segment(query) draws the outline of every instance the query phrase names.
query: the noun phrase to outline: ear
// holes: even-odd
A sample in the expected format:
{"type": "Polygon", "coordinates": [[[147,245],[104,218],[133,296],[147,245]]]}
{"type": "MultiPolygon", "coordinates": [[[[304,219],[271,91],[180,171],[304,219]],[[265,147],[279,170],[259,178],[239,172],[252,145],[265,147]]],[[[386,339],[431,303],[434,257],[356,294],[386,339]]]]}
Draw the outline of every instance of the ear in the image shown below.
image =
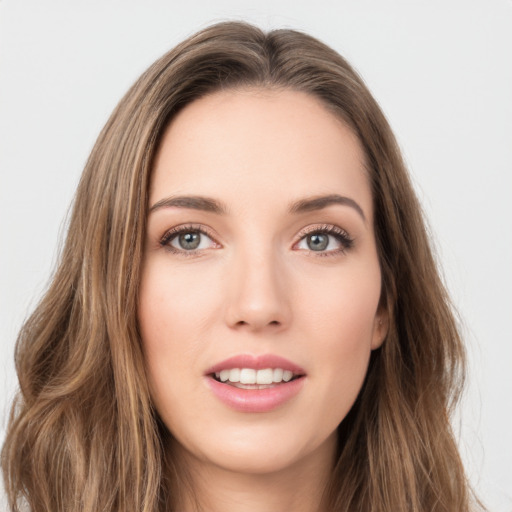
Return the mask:
{"type": "Polygon", "coordinates": [[[387,335],[389,328],[389,315],[388,310],[386,306],[381,304],[378,310],[374,320],[371,348],[373,350],[374,350],[380,347],[384,341],[387,335]]]}

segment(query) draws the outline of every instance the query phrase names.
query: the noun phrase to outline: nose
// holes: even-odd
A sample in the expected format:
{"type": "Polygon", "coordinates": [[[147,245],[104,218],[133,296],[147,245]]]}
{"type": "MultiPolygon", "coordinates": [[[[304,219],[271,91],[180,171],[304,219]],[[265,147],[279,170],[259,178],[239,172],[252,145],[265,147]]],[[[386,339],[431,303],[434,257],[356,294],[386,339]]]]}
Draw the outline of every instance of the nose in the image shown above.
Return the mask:
{"type": "Polygon", "coordinates": [[[228,299],[226,309],[226,323],[232,328],[249,330],[254,332],[267,330],[275,332],[285,329],[291,320],[290,293],[283,262],[270,250],[240,254],[229,271],[228,280],[228,299]]]}

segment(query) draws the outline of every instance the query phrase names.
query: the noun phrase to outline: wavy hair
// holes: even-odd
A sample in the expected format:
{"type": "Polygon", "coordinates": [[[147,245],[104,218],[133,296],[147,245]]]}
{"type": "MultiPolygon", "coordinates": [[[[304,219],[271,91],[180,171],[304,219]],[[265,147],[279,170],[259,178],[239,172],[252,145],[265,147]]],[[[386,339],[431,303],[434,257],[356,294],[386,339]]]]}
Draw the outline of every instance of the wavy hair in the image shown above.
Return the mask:
{"type": "Polygon", "coordinates": [[[164,450],[165,432],[151,403],[136,316],[151,166],[162,134],[178,111],[198,98],[219,90],[251,87],[292,89],[314,96],[356,133],[366,154],[367,171],[373,195],[375,232],[383,283],[382,302],[389,312],[390,328],[383,346],[372,353],[367,376],[357,401],[340,426],[337,462],[323,496],[328,510],[343,512],[466,512],[475,507],[450,426],[450,413],[460,393],[464,375],[464,351],[450,302],[437,270],[420,208],[395,139],[383,113],[357,73],[338,53],[310,36],[291,30],[276,30],[266,33],[246,23],[226,22],[201,30],[154,63],[127,92],[102,130],[88,160],[77,191],[66,240],[59,263],[48,290],[20,332],[15,355],[20,390],[11,413],[1,460],[10,509],[40,512],[156,512],[171,509],[181,484],[171,456],[164,450]]]}

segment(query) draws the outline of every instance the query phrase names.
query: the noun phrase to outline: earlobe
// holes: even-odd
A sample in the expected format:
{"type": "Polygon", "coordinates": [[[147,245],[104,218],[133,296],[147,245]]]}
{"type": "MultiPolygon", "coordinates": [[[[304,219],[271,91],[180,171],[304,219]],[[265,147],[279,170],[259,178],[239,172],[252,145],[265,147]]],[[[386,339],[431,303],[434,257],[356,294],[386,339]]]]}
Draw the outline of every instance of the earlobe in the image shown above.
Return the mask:
{"type": "Polygon", "coordinates": [[[386,307],[380,307],[378,311],[374,321],[373,336],[372,340],[371,349],[374,350],[380,347],[383,343],[387,335],[389,328],[389,317],[388,312],[386,307]]]}

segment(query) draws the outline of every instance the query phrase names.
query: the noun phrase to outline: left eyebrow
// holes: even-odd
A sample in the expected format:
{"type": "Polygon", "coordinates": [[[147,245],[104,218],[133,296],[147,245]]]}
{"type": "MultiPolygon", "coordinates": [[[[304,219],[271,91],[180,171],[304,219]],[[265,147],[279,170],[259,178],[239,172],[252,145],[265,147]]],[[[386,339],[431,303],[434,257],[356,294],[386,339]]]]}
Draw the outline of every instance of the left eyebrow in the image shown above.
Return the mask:
{"type": "Polygon", "coordinates": [[[336,194],[329,194],[331,195],[318,196],[302,199],[291,204],[289,208],[289,213],[302,213],[324,209],[332,205],[337,204],[353,208],[362,218],[365,223],[367,221],[363,210],[359,204],[354,200],[350,198],[336,194]]]}

